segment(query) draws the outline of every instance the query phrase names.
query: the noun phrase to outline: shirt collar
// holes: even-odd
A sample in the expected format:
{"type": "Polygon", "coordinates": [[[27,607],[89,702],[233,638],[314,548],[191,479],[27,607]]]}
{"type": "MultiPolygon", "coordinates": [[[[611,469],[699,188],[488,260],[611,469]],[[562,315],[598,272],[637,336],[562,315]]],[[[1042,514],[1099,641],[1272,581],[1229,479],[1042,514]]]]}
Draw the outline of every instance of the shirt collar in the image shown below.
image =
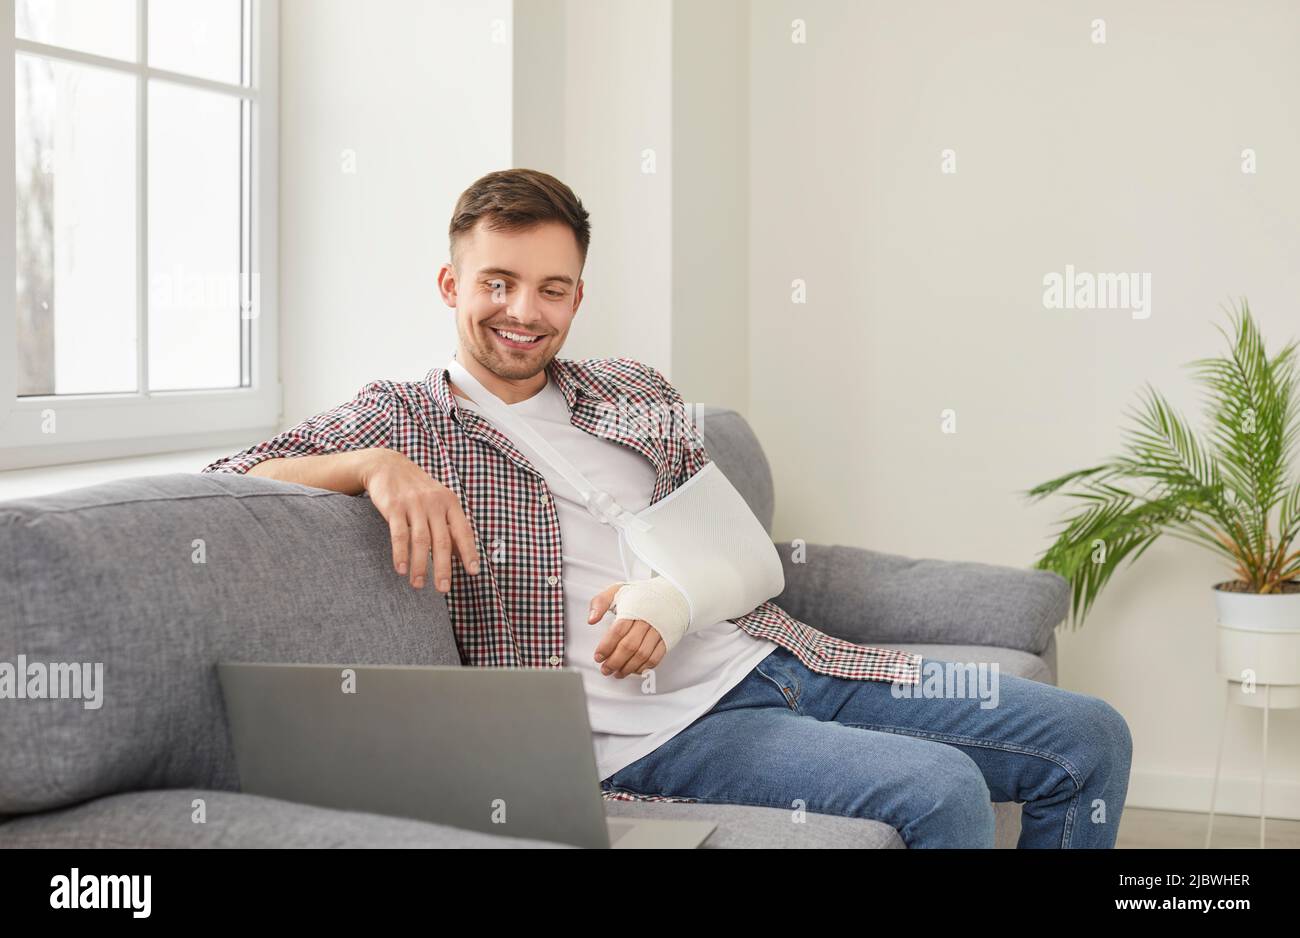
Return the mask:
{"type": "MultiPolygon", "coordinates": [[[[547,373],[563,395],[570,413],[574,410],[579,395],[600,397],[599,393],[580,377],[579,371],[570,360],[555,357],[547,366],[547,373]]],[[[450,389],[448,369],[443,365],[429,370],[425,380],[425,384],[435,404],[446,414],[459,422],[459,408],[455,393],[450,389]]]]}

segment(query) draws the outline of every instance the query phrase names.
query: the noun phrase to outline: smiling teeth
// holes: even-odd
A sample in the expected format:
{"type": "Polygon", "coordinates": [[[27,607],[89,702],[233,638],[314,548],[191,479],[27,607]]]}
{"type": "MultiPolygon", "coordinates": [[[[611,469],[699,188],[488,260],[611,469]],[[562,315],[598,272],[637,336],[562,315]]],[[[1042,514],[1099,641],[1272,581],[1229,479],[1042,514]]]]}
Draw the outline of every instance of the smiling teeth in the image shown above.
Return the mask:
{"type": "Polygon", "coordinates": [[[540,337],[536,336],[531,336],[521,335],[497,329],[495,330],[499,334],[512,340],[524,343],[529,343],[534,342],[540,337]]]}

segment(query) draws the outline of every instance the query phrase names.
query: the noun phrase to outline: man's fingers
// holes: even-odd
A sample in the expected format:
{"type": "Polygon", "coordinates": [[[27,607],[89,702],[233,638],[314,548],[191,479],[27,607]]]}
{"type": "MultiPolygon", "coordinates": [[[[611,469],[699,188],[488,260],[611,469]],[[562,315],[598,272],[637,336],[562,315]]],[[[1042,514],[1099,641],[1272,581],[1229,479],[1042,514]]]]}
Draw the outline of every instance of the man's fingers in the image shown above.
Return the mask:
{"type": "Polygon", "coordinates": [[[412,586],[418,589],[423,587],[428,565],[431,539],[427,516],[419,513],[413,513],[406,516],[411,528],[410,579],[412,586]]]}
{"type": "Polygon", "coordinates": [[[448,525],[463,567],[472,575],[476,575],[480,568],[478,552],[475,542],[472,528],[460,507],[458,503],[448,511],[448,525]]]}
{"type": "Polygon", "coordinates": [[[649,626],[643,620],[618,620],[632,623],[625,633],[618,641],[613,651],[602,664],[602,673],[609,674],[620,674],[628,662],[637,652],[645,635],[645,631],[649,626]]]}
{"type": "Polygon", "coordinates": [[[413,587],[422,588],[428,575],[430,552],[432,551],[435,586],[442,592],[450,592],[453,550],[460,555],[463,567],[472,574],[477,574],[481,565],[472,529],[456,494],[435,480],[417,464],[393,450],[384,450],[389,454],[366,479],[366,491],[375,506],[389,523],[394,565],[399,575],[409,575],[413,587]]]}
{"type": "Polygon", "coordinates": [[[661,640],[657,632],[653,627],[646,623],[645,633],[640,644],[623,669],[618,672],[617,677],[622,678],[630,674],[639,674],[647,663],[652,653],[661,640]]]}
{"type": "Polygon", "coordinates": [[[451,565],[451,536],[444,517],[432,514],[429,518],[429,527],[432,539],[433,564],[435,589],[444,593],[450,591],[451,565]]]}
{"type": "Polygon", "coordinates": [[[660,636],[657,646],[652,654],[648,664],[649,669],[656,668],[667,652],[667,647],[660,636]]]}
{"type": "MultiPolygon", "coordinates": [[[[609,609],[618,590],[624,585],[621,581],[613,584],[593,597],[589,606],[588,624],[593,624],[605,615],[609,609]]],[[[608,655],[608,649],[604,652],[608,655]]]]}
{"type": "Polygon", "coordinates": [[[409,548],[410,528],[405,516],[395,514],[390,522],[390,536],[392,545],[394,566],[399,575],[406,575],[409,564],[410,552],[409,548]]]}
{"type": "Polygon", "coordinates": [[[619,642],[632,626],[634,620],[618,619],[611,625],[595,648],[593,657],[595,661],[603,663],[614,653],[619,642]]]}

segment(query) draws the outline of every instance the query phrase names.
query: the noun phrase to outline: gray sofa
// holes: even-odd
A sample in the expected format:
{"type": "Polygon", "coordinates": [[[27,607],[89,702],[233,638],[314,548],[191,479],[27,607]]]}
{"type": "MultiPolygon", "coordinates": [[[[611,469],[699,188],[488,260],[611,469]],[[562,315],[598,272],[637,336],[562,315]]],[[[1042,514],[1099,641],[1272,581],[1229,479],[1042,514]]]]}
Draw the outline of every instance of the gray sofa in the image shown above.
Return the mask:
{"type": "MultiPolygon", "coordinates": [[[[322,808],[241,794],[214,663],[221,660],[426,664],[459,663],[443,597],[432,589],[415,590],[392,572],[387,526],[367,498],[235,474],[197,472],[128,479],[31,499],[0,503],[0,662],[103,662],[102,706],[91,709],[79,700],[0,699],[0,847],[239,846],[561,847],[404,819],[322,808]]],[[[776,601],[794,616],[839,637],[955,660],[997,661],[1004,672],[1055,682],[1055,627],[1066,613],[1067,583],[1055,574],[981,564],[918,560],[846,546],[807,545],[806,563],[790,563],[790,544],[781,544],[788,586],[776,601]]],[[[796,825],[784,809],[690,803],[608,801],[609,815],[696,818],[717,822],[707,847],[903,847],[895,829],[877,821],[815,815],[796,825]]],[[[764,453],[745,420],[733,411],[705,407],[702,417],[709,452],[771,530],[774,488],[764,453]]],[[[996,804],[999,846],[1014,847],[1021,827],[1018,804],[996,804]]]]}

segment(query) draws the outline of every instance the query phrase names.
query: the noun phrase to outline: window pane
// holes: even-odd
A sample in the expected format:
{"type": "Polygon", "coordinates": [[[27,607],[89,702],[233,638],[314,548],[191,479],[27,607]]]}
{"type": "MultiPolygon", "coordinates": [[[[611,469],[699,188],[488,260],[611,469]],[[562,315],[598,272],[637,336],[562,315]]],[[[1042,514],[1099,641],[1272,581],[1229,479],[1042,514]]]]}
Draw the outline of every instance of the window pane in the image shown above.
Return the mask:
{"type": "Polygon", "coordinates": [[[55,62],[38,56],[20,55],[16,57],[16,170],[18,395],[135,391],[136,387],[136,250],[135,83],[132,77],[100,69],[55,62]]]}
{"type": "Polygon", "coordinates": [[[242,0],[150,0],[148,18],[149,40],[149,66],[235,84],[241,82],[242,48],[242,0]]]}
{"type": "Polygon", "coordinates": [[[135,61],[136,54],[136,0],[15,0],[15,29],[18,37],[101,55],[135,61]]]}
{"type": "Polygon", "coordinates": [[[149,381],[152,391],[240,386],[241,315],[240,242],[241,210],[241,99],[155,80],[149,85],[149,381]]]}

